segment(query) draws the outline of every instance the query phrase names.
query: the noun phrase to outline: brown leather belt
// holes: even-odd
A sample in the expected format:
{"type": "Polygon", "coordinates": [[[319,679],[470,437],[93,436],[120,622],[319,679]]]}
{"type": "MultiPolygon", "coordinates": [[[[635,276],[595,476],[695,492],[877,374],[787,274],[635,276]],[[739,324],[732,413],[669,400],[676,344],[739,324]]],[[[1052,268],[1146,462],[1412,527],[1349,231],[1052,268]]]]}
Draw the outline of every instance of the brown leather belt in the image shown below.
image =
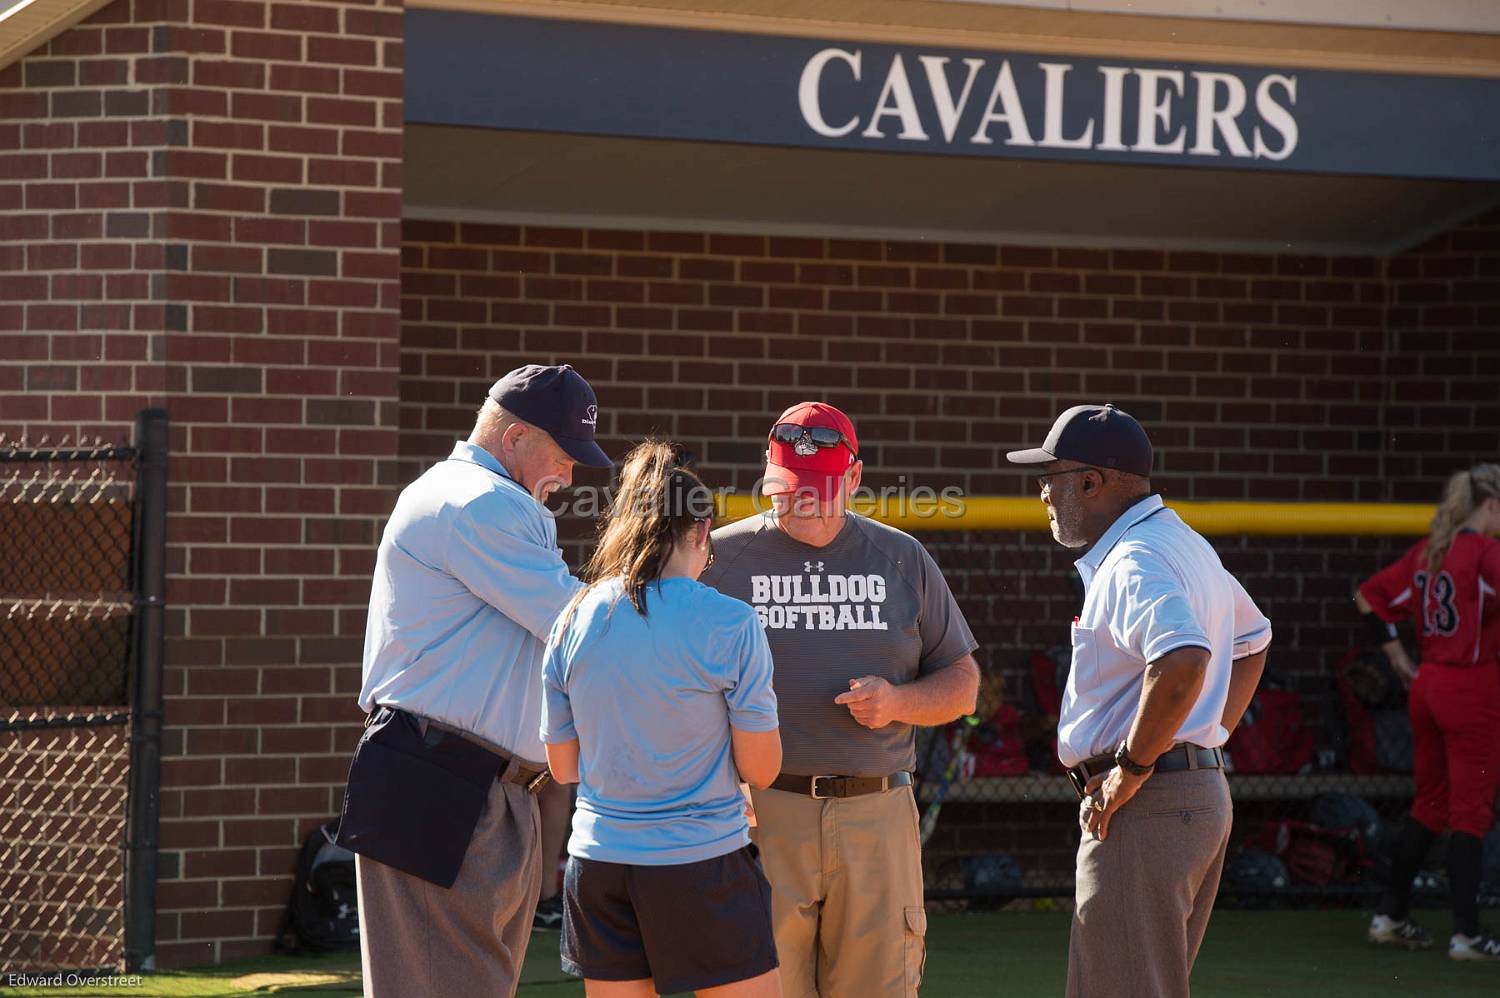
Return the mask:
{"type": "Polygon", "coordinates": [[[913,783],[911,774],[904,771],[881,777],[849,777],[832,775],[808,776],[781,774],[770,785],[771,789],[808,796],[814,799],[845,798],[882,792],[895,787],[909,786],[913,783]]]}
{"type": "MultiPolygon", "coordinates": [[[[1221,748],[1205,748],[1189,743],[1181,743],[1168,750],[1159,757],[1153,767],[1155,773],[1205,769],[1223,769],[1223,753],[1221,748]]],[[[1088,781],[1108,772],[1116,766],[1114,754],[1094,756],[1068,770],[1068,777],[1079,799],[1085,798],[1088,781]]]]}
{"type": "Polygon", "coordinates": [[[528,766],[512,755],[507,762],[504,768],[497,773],[497,780],[522,786],[529,793],[536,794],[546,787],[552,779],[548,768],[536,769],[528,766]]]}

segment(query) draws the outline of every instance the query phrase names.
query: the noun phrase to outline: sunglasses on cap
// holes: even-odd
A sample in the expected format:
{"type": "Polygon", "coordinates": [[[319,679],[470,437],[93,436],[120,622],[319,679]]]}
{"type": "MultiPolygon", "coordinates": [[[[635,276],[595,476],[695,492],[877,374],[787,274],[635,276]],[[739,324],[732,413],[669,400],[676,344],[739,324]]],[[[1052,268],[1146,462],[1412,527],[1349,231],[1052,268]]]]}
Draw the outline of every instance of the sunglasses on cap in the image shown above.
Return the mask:
{"type": "Polygon", "coordinates": [[[836,447],[841,444],[847,447],[856,460],[860,459],[858,453],[844,434],[835,428],[818,426],[808,427],[793,423],[779,423],[772,427],[770,439],[784,445],[793,446],[796,452],[807,457],[813,452],[800,449],[809,444],[816,448],[825,449],[836,447]]]}

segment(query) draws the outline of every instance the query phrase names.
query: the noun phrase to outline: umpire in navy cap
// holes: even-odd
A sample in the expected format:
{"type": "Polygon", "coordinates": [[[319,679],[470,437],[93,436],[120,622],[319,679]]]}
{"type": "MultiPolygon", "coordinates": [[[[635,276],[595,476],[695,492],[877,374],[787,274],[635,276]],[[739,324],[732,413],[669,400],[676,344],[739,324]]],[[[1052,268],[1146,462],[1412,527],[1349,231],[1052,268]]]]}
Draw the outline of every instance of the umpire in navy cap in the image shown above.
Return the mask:
{"type": "Polygon", "coordinates": [[[1072,998],[1184,998],[1216,895],[1231,825],[1231,806],[1221,747],[1245,710],[1260,678],[1271,636],[1270,624],[1206,541],[1185,524],[1151,489],[1152,447],[1145,431],[1131,415],[1111,405],[1079,405],[1062,412],[1041,447],[1009,453],[1010,462],[1033,468],[1056,541],[1080,553],[1076,565],[1085,585],[1085,600],[1072,629],[1072,663],[1058,724],[1058,752],[1079,797],[1082,837],[1077,858],[1075,911],[1070,938],[1067,994],[1072,998]]]}
{"type": "Polygon", "coordinates": [[[528,365],[511,372],[493,385],[468,438],[401,493],[379,545],[369,609],[359,705],[369,715],[351,767],[338,841],[356,853],[365,994],[371,998],[438,998],[515,993],[544,872],[536,794],[546,783],[545,751],[539,739],[542,651],[550,627],[582,583],[571,576],[558,551],[555,523],[542,501],[570,483],[574,464],[606,468],[611,463],[593,439],[599,414],[594,391],[572,367],[528,365]]]}

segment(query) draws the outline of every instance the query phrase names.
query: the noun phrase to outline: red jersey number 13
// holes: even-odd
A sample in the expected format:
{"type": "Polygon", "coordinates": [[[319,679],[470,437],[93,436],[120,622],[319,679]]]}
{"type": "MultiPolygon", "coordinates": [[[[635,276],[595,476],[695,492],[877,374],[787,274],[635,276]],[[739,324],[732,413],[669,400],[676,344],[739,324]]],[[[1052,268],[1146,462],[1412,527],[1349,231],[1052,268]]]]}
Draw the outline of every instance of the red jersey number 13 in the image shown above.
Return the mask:
{"type": "Polygon", "coordinates": [[[1456,589],[1453,579],[1447,571],[1441,571],[1434,579],[1430,590],[1428,584],[1429,577],[1427,572],[1415,572],[1415,581],[1423,596],[1423,621],[1425,633],[1443,636],[1451,636],[1457,632],[1460,622],[1459,613],[1453,601],[1456,589]]]}

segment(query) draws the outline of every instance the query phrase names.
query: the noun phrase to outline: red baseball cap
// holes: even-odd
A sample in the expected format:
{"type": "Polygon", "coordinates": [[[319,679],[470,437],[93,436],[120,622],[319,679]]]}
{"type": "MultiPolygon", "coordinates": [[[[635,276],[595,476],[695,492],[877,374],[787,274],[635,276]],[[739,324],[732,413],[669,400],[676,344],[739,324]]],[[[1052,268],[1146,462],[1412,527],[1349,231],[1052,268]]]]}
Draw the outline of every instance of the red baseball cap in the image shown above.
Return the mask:
{"type": "Polygon", "coordinates": [[[766,472],[761,491],[766,497],[809,490],[825,502],[836,499],[845,472],[857,461],[858,444],[852,422],[841,410],[827,403],[807,401],[795,404],[784,411],[772,425],[791,424],[808,428],[828,428],[838,431],[845,440],[834,447],[819,447],[807,436],[790,443],[777,440],[773,434],[769,436],[766,472]]]}

